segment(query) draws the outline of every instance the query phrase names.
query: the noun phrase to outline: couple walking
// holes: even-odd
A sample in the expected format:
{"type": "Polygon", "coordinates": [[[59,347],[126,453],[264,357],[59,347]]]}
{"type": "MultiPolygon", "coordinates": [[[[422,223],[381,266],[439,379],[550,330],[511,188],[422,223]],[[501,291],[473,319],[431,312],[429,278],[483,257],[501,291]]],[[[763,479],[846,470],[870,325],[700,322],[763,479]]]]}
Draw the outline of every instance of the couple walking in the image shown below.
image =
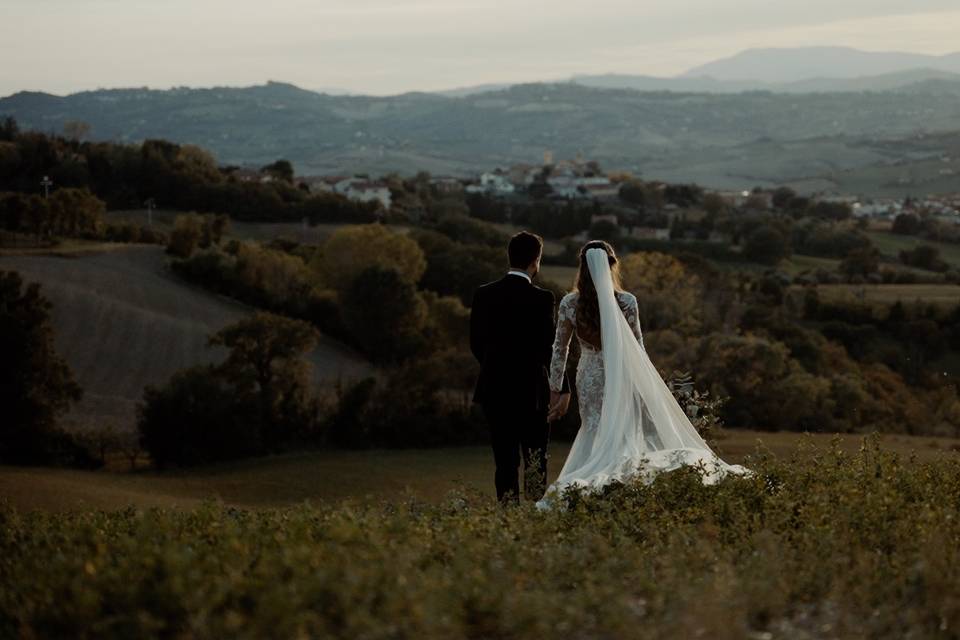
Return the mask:
{"type": "Polygon", "coordinates": [[[525,496],[544,508],[567,487],[599,488],[609,483],[635,477],[650,481],[657,473],[688,465],[703,464],[704,482],[713,482],[728,473],[745,473],[744,468],[722,462],[701,438],[647,356],[638,319],[637,297],[620,289],[617,256],[608,242],[590,241],[582,247],[575,289],[562,298],[555,323],[555,295],[532,284],[540,268],[543,244],[538,236],[522,231],[509,240],[508,253],[510,269],[502,279],[479,288],[474,295],[471,314],[471,350],[482,366],[473,399],[482,406],[490,428],[496,468],[495,479],[498,500],[518,500],[520,493],[519,469],[523,460],[525,496]],[[557,480],[546,490],[549,424],[568,412],[571,385],[565,374],[569,344],[576,334],[581,353],[575,379],[581,426],[557,480]]]}

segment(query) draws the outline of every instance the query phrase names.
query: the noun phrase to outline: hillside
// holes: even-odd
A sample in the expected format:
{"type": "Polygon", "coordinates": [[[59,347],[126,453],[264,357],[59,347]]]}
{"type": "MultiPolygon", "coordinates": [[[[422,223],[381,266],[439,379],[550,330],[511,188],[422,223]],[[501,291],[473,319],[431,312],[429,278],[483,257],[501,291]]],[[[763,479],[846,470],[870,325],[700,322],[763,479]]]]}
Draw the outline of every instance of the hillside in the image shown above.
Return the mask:
{"type": "MultiPolygon", "coordinates": [[[[163,383],[177,370],[200,363],[220,361],[226,351],[206,348],[207,335],[247,314],[246,307],[182,283],[166,271],[163,249],[155,246],[133,246],[81,257],[33,256],[0,256],[0,269],[18,270],[27,281],[41,283],[43,295],[51,301],[57,348],[72,367],[86,395],[64,420],[65,427],[76,429],[113,425],[121,429],[133,428],[136,407],[145,386],[163,383]]],[[[322,383],[362,374],[368,366],[357,356],[333,341],[324,340],[311,356],[317,381],[322,383]]]]}
{"type": "Polygon", "coordinates": [[[830,173],[903,160],[903,151],[893,146],[871,147],[871,142],[960,129],[960,114],[956,109],[960,83],[933,79],[893,91],[871,93],[735,94],[640,92],[566,84],[532,84],[458,97],[416,93],[388,97],[330,96],[279,83],[239,89],[103,90],[62,97],[25,92],[0,100],[0,115],[13,115],[26,128],[57,132],[68,119],[90,122],[93,138],[137,142],[150,137],[199,144],[213,151],[221,163],[261,165],[281,157],[291,160],[300,174],[428,170],[435,173],[466,173],[515,162],[538,162],[549,148],[558,159],[581,153],[610,169],[627,169],[658,180],[697,181],[709,187],[738,188],[800,180],[830,173]]]}

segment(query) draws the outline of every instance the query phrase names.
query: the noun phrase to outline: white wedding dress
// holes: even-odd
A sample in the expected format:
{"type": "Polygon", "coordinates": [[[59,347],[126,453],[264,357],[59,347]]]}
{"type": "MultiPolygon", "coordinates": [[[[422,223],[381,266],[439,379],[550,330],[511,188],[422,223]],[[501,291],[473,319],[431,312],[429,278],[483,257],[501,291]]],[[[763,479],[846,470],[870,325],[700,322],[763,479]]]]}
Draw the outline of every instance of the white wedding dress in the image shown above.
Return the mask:
{"type": "MultiPolygon", "coordinates": [[[[628,293],[615,292],[606,251],[591,248],[585,256],[597,292],[600,315],[600,350],[578,337],[581,355],[577,371],[577,386],[582,424],[558,478],[550,487],[537,507],[548,508],[555,497],[570,487],[598,489],[612,482],[637,478],[650,483],[658,473],[689,465],[701,465],[704,483],[714,483],[728,474],[750,473],[743,467],[724,463],[702,439],[646,354],[639,325],[636,297],[628,293]]],[[[550,387],[557,392],[561,389],[570,340],[576,329],[577,293],[572,293],[562,298],[550,372],[550,387]]]]}

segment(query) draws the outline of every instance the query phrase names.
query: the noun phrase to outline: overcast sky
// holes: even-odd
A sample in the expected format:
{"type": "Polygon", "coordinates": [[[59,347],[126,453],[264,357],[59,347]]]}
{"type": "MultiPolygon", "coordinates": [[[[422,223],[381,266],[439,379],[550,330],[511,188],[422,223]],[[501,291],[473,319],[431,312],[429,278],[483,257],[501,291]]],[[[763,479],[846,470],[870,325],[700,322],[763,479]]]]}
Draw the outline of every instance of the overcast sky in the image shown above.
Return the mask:
{"type": "Polygon", "coordinates": [[[941,54],[959,50],[960,8],[957,0],[615,0],[572,2],[564,0],[53,0],[0,0],[0,96],[27,89],[63,93],[104,87],[250,85],[273,79],[312,89],[332,88],[372,94],[389,94],[412,90],[436,90],[484,83],[557,79],[580,73],[631,73],[668,76],[751,47],[837,45],[873,50],[941,54]]]}

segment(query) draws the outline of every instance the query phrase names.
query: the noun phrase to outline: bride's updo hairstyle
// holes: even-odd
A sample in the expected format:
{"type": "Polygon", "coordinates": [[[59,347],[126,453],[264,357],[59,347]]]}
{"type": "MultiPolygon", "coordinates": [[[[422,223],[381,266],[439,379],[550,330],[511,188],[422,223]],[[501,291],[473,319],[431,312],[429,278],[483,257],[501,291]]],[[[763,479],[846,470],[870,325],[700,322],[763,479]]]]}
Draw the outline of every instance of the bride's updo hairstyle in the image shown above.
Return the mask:
{"type": "Polygon", "coordinates": [[[621,291],[621,286],[619,270],[619,263],[613,247],[605,241],[595,240],[586,243],[582,248],[579,255],[579,265],[574,289],[578,294],[576,313],[576,326],[578,337],[598,349],[601,348],[600,314],[596,289],[590,274],[586,256],[587,252],[592,249],[601,249],[607,253],[614,287],[615,291],[621,291]]]}

